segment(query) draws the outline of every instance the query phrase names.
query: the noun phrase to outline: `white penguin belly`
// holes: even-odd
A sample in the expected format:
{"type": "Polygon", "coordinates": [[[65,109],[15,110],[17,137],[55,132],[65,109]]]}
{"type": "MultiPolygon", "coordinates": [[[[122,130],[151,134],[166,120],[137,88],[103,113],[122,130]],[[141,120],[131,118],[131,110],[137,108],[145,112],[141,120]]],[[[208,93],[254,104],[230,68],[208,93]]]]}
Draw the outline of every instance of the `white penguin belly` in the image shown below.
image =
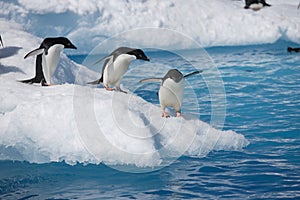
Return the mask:
{"type": "Polygon", "coordinates": [[[63,50],[64,46],[61,44],[58,44],[51,46],[48,50],[47,56],[44,52],[43,57],[45,61],[46,61],[44,65],[43,63],[43,70],[44,76],[46,80],[46,81],[49,85],[51,82],[51,78],[55,71],[58,65],[59,60],[61,51],[63,50]]]}
{"type": "Polygon", "coordinates": [[[115,61],[110,65],[106,67],[106,68],[104,71],[104,85],[110,85],[115,86],[113,85],[119,84],[123,76],[126,72],[132,60],[136,59],[137,58],[133,55],[125,54],[121,54],[123,55],[119,55],[115,61]]]}
{"type": "Polygon", "coordinates": [[[258,3],[256,4],[252,4],[248,7],[251,9],[255,11],[260,10],[262,7],[263,9],[263,4],[262,3],[258,3]]]}
{"type": "Polygon", "coordinates": [[[168,106],[173,107],[176,111],[180,111],[183,99],[184,87],[184,79],[177,83],[171,79],[166,79],[161,87],[160,86],[159,93],[159,99],[161,106],[163,109],[168,106]]]}

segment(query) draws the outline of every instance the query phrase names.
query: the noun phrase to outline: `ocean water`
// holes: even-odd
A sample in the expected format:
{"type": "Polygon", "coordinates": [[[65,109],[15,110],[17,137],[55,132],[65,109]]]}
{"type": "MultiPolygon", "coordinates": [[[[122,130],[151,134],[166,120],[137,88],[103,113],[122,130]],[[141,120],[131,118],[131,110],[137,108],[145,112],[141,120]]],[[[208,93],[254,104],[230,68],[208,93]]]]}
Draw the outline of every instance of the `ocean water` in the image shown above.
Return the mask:
{"type": "MultiPolygon", "coordinates": [[[[148,77],[157,76],[163,76],[169,68],[177,68],[185,74],[195,70],[194,66],[203,67],[204,72],[213,66],[217,69],[222,82],[221,87],[224,91],[226,97],[225,106],[225,117],[215,124],[213,118],[214,113],[213,106],[219,106],[214,101],[213,95],[208,80],[198,75],[187,80],[185,95],[182,112],[197,114],[200,119],[220,129],[227,130],[232,130],[244,135],[251,143],[241,151],[213,151],[203,158],[199,158],[183,156],[170,165],[157,171],[137,174],[118,171],[102,164],[83,164],[69,165],[63,162],[40,164],[7,160],[0,161],[0,199],[152,199],[214,199],[218,198],[237,199],[297,199],[300,195],[300,54],[286,52],[287,46],[297,46],[281,40],[274,44],[227,47],[216,47],[206,49],[210,59],[209,66],[201,54],[200,56],[196,50],[186,50],[179,53],[162,51],[150,51],[145,53],[150,57],[153,68],[143,68],[143,62],[139,61],[133,62],[124,78],[122,87],[142,97],[152,103],[158,105],[157,92],[159,84],[136,84],[138,80],[148,77]]],[[[78,63],[84,62],[86,55],[68,56],[78,63]]],[[[101,71],[99,66],[90,66],[95,70],[101,71]]]]}

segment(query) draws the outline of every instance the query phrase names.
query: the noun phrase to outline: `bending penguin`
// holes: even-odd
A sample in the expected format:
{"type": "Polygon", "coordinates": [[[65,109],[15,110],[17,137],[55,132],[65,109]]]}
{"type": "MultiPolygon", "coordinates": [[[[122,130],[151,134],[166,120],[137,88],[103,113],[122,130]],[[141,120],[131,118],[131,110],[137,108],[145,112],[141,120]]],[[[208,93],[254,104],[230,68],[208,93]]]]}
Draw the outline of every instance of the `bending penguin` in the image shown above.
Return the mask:
{"type": "Polygon", "coordinates": [[[103,84],[107,91],[108,90],[115,90],[109,86],[116,86],[116,89],[119,91],[126,93],[126,92],[121,89],[120,86],[121,81],[123,76],[127,70],[131,62],[136,59],[144,60],[146,61],[150,61],[149,59],[141,49],[138,49],[126,47],[120,47],[115,50],[109,55],[108,56],[101,59],[94,64],[96,64],[103,60],[105,61],[102,68],[102,73],[101,78],[95,81],[87,83],[90,84],[103,84]]]}
{"type": "Polygon", "coordinates": [[[149,78],[141,80],[140,83],[149,82],[161,82],[161,85],[158,93],[160,104],[162,111],[162,117],[170,117],[168,113],[165,112],[166,107],[173,107],[176,113],[177,117],[182,117],[181,112],[181,108],[183,99],[184,89],[184,79],[188,77],[203,72],[201,71],[197,71],[184,75],[179,71],[176,69],[172,69],[167,72],[167,74],[162,78],[149,78]]]}
{"type": "Polygon", "coordinates": [[[249,8],[255,11],[259,10],[265,6],[272,6],[269,4],[265,2],[267,1],[263,0],[245,0],[245,4],[246,4],[244,8],[246,9],[250,9],[249,8]]]}
{"type": "Polygon", "coordinates": [[[78,49],[73,45],[70,40],[64,37],[57,37],[55,38],[45,38],[41,44],[40,47],[28,53],[24,58],[25,59],[28,57],[36,55],[36,70],[35,77],[31,79],[21,81],[21,82],[26,83],[32,84],[35,83],[40,83],[44,86],[48,86],[51,85],[51,78],[55,71],[58,65],[60,54],[64,48],[78,49]]]}

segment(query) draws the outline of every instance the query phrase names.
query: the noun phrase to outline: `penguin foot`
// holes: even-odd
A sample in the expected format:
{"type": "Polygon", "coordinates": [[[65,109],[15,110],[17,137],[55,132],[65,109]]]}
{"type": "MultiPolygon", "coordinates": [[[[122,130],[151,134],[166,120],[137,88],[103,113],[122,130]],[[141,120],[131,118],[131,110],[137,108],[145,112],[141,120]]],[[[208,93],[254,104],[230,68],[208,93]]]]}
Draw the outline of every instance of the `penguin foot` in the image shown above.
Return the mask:
{"type": "Polygon", "coordinates": [[[167,118],[171,117],[170,116],[168,113],[164,112],[162,113],[162,117],[167,118]]]}
{"type": "Polygon", "coordinates": [[[42,86],[55,86],[57,84],[51,84],[43,83],[42,86]]]}
{"type": "Polygon", "coordinates": [[[52,86],[52,84],[49,84],[45,82],[42,82],[41,85],[44,86],[52,86]]]}
{"type": "Polygon", "coordinates": [[[113,91],[116,90],[107,86],[105,86],[105,89],[109,91],[113,91]]]}

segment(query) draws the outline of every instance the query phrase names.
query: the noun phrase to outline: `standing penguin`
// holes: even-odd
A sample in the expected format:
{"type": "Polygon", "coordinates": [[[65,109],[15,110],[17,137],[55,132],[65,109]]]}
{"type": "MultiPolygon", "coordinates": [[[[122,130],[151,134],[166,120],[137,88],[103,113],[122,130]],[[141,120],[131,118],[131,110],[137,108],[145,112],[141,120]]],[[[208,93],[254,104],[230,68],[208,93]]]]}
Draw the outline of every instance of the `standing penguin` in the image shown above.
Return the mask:
{"type": "Polygon", "coordinates": [[[126,92],[122,90],[121,91],[120,84],[123,76],[127,70],[131,62],[136,59],[142,59],[140,60],[150,61],[145,54],[141,49],[138,49],[126,47],[120,47],[115,50],[108,56],[103,58],[100,60],[95,63],[97,63],[103,60],[105,60],[105,61],[102,68],[102,73],[101,78],[95,81],[87,83],[90,84],[100,84],[102,83],[106,89],[107,90],[115,90],[112,88],[109,87],[111,86],[116,86],[117,91],[126,92]]]}
{"type": "Polygon", "coordinates": [[[246,9],[250,9],[249,8],[255,11],[259,10],[265,6],[272,6],[269,4],[265,2],[267,1],[263,0],[245,0],[245,4],[246,4],[244,8],[246,9]]]}
{"type": "Polygon", "coordinates": [[[36,60],[36,73],[34,78],[26,80],[20,82],[33,84],[34,83],[40,83],[44,86],[52,85],[51,84],[51,78],[55,71],[57,67],[59,60],[61,51],[65,48],[78,49],[73,45],[70,40],[64,37],[57,37],[55,38],[45,38],[41,44],[40,47],[28,53],[24,58],[25,59],[28,57],[32,56],[37,55],[36,60]]]}
{"type": "Polygon", "coordinates": [[[181,108],[183,99],[184,89],[184,78],[203,72],[201,71],[196,71],[191,73],[184,76],[181,72],[176,69],[172,69],[167,72],[167,74],[162,78],[149,78],[141,80],[140,83],[149,82],[161,82],[161,84],[158,95],[159,97],[160,104],[162,111],[162,117],[170,117],[168,113],[165,112],[166,107],[173,107],[176,113],[177,117],[182,117],[181,112],[181,108]]]}

